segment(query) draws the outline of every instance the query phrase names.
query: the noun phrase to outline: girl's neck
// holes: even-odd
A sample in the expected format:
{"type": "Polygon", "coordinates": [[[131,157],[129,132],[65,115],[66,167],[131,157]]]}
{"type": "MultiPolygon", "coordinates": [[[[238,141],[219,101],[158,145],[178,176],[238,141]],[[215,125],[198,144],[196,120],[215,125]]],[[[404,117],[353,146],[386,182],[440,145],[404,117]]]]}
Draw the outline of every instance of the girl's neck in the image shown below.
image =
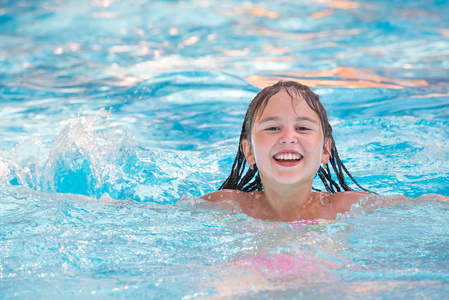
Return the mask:
{"type": "Polygon", "coordinates": [[[313,194],[311,190],[311,186],[306,185],[301,187],[296,186],[292,187],[284,187],[280,188],[266,187],[264,189],[264,196],[267,207],[272,212],[274,218],[283,221],[292,221],[307,218],[308,207],[313,201],[313,194]]]}

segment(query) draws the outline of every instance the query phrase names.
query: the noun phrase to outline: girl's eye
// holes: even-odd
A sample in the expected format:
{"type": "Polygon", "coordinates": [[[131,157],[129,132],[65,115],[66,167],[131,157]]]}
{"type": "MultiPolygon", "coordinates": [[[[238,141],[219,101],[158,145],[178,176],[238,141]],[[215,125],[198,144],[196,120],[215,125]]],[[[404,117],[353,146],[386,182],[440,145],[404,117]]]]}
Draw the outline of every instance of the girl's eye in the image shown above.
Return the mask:
{"type": "Polygon", "coordinates": [[[306,131],[311,130],[309,128],[305,127],[297,127],[297,130],[300,131],[306,131]]]}
{"type": "Polygon", "coordinates": [[[269,127],[265,129],[268,131],[275,131],[280,129],[277,127],[271,126],[273,127],[269,127]]]}

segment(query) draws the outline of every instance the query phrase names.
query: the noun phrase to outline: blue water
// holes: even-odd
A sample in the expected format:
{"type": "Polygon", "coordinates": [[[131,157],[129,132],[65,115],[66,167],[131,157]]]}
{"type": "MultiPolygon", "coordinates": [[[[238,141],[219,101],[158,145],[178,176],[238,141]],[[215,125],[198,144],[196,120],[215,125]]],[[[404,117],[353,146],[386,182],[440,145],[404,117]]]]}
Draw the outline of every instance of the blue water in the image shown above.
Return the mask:
{"type": "Polygon", "coordinates": [[[153,298],[157,299],[226,298],[422,298],[437,299],[449,296],[449,204],[433,196],[390,205],[378,196],[363,200],[330,224],[273,223],[252,219],[239,212],[216,211],[196,198],[218,188],[229,172],[235,154],[242,120],[248,104],[260,88],[285,77],[306,83],[320,95],[333,125],[337,146],[345,164],[364,187],[384,195],[405,195],[414,198],[430,192],[449,196],[449,3],[445,1],[206,1],[5,0],[0,3],[0,298],[153,298]]]}

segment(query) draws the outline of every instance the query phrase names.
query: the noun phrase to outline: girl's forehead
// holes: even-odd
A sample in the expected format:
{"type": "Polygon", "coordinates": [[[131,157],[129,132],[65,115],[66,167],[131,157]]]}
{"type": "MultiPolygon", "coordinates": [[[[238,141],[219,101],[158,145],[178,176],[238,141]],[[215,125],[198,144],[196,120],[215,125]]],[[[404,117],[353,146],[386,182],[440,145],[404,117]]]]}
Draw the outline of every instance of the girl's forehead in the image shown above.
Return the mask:
{"type": "Polygon", "coordinates": [[[267,114],[271,114],[287,110],[291,110],[298,115],[306,112],[311,113],[319,119],[321,118],[318,115],[308,104],[301,95],[301,94],[297,92],[291,95],[284,90],[282,88],[280,91],[272,96],[268,99],[264,101],[255,112],[254,121],[257,122],[263,116],[267,114]]]}

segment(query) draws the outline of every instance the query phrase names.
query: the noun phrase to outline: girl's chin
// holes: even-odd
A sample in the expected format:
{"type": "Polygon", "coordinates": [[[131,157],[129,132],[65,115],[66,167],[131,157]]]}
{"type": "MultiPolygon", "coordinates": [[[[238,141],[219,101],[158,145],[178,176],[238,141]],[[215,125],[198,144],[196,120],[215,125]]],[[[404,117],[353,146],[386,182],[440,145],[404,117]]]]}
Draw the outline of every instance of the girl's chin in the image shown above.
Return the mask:
{"type": "Polygon", "coordinates": [[[274,178],[263,178],[266,183],[270,182],[275,185],[280,186],[278,185],[287,186],[296,186],[301,185],[308,184],[312,185],[314,177],[314,175],[312,178],[308,178],[300,177],[300,178],[292,176],[285,175],[283,176],[278,176],[274,178]]]}

